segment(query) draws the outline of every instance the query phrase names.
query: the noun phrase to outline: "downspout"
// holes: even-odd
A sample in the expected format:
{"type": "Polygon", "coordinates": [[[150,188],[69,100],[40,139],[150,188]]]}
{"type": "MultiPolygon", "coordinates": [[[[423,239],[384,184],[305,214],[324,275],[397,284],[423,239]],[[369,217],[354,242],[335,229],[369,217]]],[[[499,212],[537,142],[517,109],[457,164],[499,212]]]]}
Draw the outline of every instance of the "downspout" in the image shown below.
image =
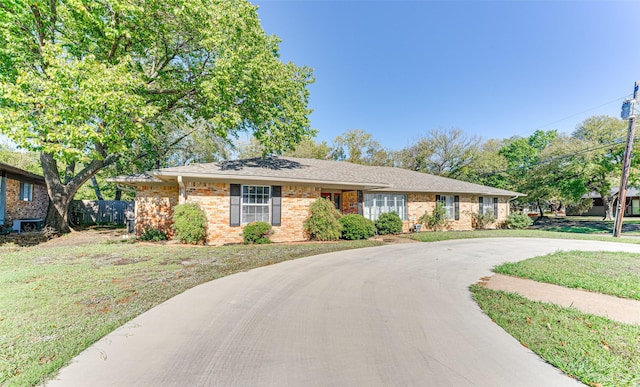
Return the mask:
{"type": "Polygon", "coordinates": [[[507,218],[510,214],[511,203],[510,205],[510,203],[511,201],[516,199],[520,197],[519,196],[515,196],[511,198],[507,201],[508,206],[507,209],[507,218]]]}
{"type": "Polygon", "coordinates": [[[177,176],[177,180],[179,187],[179,203],[177,204],[185,204],[186,202],[186,190],[184,182],[182,176],[177,176]]]}

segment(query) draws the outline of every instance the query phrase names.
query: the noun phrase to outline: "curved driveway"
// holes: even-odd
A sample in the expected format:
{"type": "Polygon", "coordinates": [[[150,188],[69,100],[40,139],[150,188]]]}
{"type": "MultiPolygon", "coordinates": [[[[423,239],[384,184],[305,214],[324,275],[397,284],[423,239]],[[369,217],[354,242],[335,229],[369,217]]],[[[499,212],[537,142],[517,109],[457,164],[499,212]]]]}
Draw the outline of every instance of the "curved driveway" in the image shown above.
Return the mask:
{"type": "Polygon", "coordinates": [[[489,272],[495,264],[527,258],[560,250],[619,250],[640,252],[640,246],[586,241],[524,239],[481,239],[393,245],[333,253],[286,262],[219,279],[194,288],[156,307],[105,337],[80,355],[46,386],[418,386],[575,386],[579,384],[543,361],[508,335],[482,313],[472,299],[467,287],[489,272]]]}

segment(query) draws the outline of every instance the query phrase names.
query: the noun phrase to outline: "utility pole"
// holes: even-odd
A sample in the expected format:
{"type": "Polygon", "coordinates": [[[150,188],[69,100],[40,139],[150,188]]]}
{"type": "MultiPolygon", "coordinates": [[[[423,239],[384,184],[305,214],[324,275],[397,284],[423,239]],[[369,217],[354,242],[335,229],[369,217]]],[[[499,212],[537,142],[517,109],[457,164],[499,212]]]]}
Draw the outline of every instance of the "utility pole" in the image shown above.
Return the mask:
{"type": "MultiPolygon", "coordinates": [[[[635,124],[637,112],[638,100],[639,98],[638,93],[640,86],[640,81],[636,81],[634,86],[633,101],[624,101],[626,102],[630,102],[630,111],[628,116],[629,120],[629,127],[624,157],[622,173],[619,191],[618,192],[618,202],[613,237],[620,237],[626,204],[626,193],[630,167],[633,144],[635,133],[635,124]]],[[[623,118],[625,118],[625,110],[623,104],[623,118]]]]}

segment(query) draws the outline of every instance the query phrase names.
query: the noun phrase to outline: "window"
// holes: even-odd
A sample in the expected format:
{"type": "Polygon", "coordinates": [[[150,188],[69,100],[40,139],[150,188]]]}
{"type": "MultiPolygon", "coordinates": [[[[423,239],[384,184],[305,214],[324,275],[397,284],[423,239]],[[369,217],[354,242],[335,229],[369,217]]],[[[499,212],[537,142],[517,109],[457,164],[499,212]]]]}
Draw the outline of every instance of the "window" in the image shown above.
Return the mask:
{"type": "Polygon", "coordinates": [[[479,197],[479,213],[483,214],[492,213],[496,218],[498,215],[498,197],[479,197]]]}
{"type": "Polygon", "coordinates": [[[241,217],[241,222],[244,224],[256,221],[261,221],[269,223],[269,218],[270,186],[242,186],[241,217]]]}
{"type": "Polygon", "coordinates": [[[380,214],[395,211],[402,220],[407,220],[407,196],[400,194],[365,194],[364,197],[363,215],[367,218],[373,221],[377,220],[380,214]]]}
{"type": "Polygon", "coordinates": [[[25,201],[29,202],[32,201],[33,195],[33,184],[29,183],[21,182],[20,185],[20,189],[19,198],[21,201],[25,201]]]}
{"type": "Polygon", "coordinates": [[[455,220],[459,220],[459,195],[436,195],[436,201],[442,203],[446,211],[446,215],[448,219],[455,220]]]}

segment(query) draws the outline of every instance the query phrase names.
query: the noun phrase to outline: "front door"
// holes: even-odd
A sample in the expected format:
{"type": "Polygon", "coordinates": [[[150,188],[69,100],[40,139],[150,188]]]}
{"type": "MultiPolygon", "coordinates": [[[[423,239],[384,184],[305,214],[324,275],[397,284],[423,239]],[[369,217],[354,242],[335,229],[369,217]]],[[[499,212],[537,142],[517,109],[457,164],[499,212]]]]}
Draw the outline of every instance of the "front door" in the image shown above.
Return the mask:
{"type": "Polygon", "coordinates": [[[321,192],[320,196],[329,200],[333,202],[335,207],[339,210],[342,211],[341,204],[342,204],[341,199],[341,193],[337,192],[321,192]]]}

